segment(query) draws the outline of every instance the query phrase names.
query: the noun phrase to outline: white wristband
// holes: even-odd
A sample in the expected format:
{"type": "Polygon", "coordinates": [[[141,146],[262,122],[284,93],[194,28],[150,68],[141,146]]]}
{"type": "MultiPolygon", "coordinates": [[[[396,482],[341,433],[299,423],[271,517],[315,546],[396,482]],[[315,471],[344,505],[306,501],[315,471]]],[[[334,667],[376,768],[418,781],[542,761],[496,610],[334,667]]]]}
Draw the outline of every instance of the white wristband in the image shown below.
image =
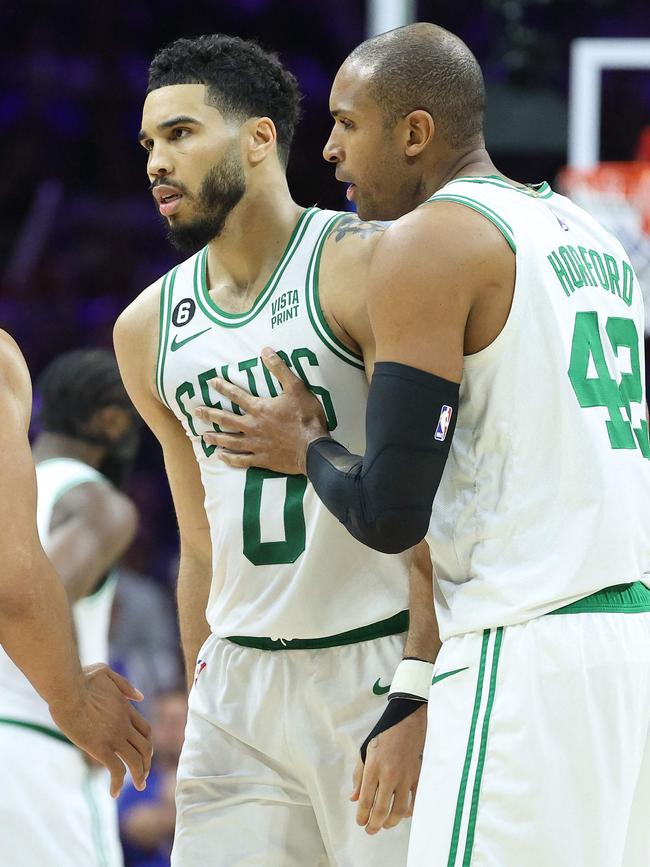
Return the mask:
{"type": "Polygon", "coordinates": [[[392,680],[388,697],[389,701],[394,698],[409,698],[427,701],[429,696],[433,674],[434,664],[416,659],[404,659],[399,663],[392,680]]]}

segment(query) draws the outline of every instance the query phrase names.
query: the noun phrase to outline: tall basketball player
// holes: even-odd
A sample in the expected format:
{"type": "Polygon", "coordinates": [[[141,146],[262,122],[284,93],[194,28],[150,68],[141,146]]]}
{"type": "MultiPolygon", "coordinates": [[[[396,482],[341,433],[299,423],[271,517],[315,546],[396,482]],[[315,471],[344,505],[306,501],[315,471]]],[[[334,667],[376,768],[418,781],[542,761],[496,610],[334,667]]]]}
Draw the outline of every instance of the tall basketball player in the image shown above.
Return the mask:
{"type": "MultiPolygon", "coordinates": [[[[108,631],[116,578],[109,571],[131,541],[137,525],[134,506],[101,472],[108,467],[113,473],[128,462],[137,444],[136,422],[112,353],[104,350],[78,350],[56,358],[43,373],[37,385],[41,400],[40,422],[42,429],[33,446],[38,490],[37,521],[40,539],[64,586],[71,605],[81,663],[108,661],[108,631]]],[[[105,770],[89,766],[86,759],[53,722],[46,703],[5,653],[0,649],[0,764],[13,785],[0,790],[0,848],[11,867],[66,867],[94,863],[117,867],[122,864],[115,803],[109,796],[105,770]]]]}
{"type": "MultiPolygon", "coordinates": [[[[202,414],[228,431],[205,436],[206,445],[220,445],[226,466],[263,466],[287,473],[306,471],[319,497],[357,539],[382,550],[401,550],[427,534],[436,571],[436,607],[443,645],[436,661],[429,703],[429,725],[409,855],[412,867],[645,866],[650,848],[650,524],[650,450],[644,381],[643,302],[637,279],[622,245],[589,215],[543,183],[528,187],[500,175],[485,149],[482,133],[484,86],[477,62],[461,40],[434,25],[418,24],[378,36],[356,48],[338,73],[330,97],[335,126],[325,150],[364,218],[400,218],[375,245],[367,295],[378,356],[368,398],[366,451],[363,457],[329,435],[321,409],[277,354],[267,353],[266,373],[280,378],[285,392],[274,401],[252,398],[227,383],[217,383],[222,396],[239,403],[246,416],[208,409],[202,414]]],[[[362,784],[361,804],[373,830],[379,826],[393,792],[374,773],[369,786],[362,784]]],[[[379,722],[377,751],[399,707],[417,706],[418,692],[406,690],[379,722]]],[[[401,682],[415,684],[417,663],[410,660],[401,682]]]]}
{"type": "MultiPolygon", "coordinates": [[[[391,672],[401,657],[407,616],[408,572],[406,559],[373,552],[352,538],[321,504],[303,476],[226,468],[201,438],[211,427],[193,414],[201,404],[222,405],[211,381],[218,374],[243,386],[250,394],[277,395],[279,386],[260,363],[259,346],[273,339],[287,361],[321,402],[330,428],[350,446],[364,442],[362,416],[368,387],[363,364],[372,365],[374,346],[365,308],[365,272],[379,229],[349,215],[296,205],[288,191],[285,170],[300,100],[295,79],[256,44],[221,35],[176,41],[152,61],[140,135],[152,192],[172,241],[184,251],[198,251],[146,290],[119,318],[114,335],[118,360],[128,392],[162,445],[180,529],[179,618],[191,692],[186,739],[179,767],[176,834],[172,862],[176,867],[304,867],[405,863],[408,822],[385,841],[371,839],[354,825],[354,807],[343,800],[360,741],[382,708],[391,672]]],[[[409,811],[409,785],[396,804],[401,816],[409,811]]]]}
{"type": "Polygon", "coordinates": [[[124,679],[103,665],[93,665],[82,671],[73,635],[73,628],[64,588],[43,550],[36,527],[36,483],[28,436],[31,402],[31,384],[25,362],[15,342],[4,332],[0,331],[0,410],[3,422],[0,428],[0,546],[0,640],[3,648],[31,683],[48,706],[50,714],[64,734],[111,770],[111,793],[117,796],[125,774],[125,761],[139,787],[144,787],[151,760],[150,726],[126,700],[141,698],[141,694],[124,679]]]}

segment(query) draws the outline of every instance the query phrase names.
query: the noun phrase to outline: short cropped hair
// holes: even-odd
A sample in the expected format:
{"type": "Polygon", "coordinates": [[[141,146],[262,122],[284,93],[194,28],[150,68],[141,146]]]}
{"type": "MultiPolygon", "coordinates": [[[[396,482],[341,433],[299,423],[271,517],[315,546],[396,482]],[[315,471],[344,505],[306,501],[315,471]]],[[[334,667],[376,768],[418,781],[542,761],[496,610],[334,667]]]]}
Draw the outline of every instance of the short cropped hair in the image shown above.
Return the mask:
{"type": "Polygon", "coordinates": [[[371,97],[381,106],[388,126],[392,126],[402,117],[417,109],[425,110],[430,113],[442,136],[452,148],[459,148],[482,135],[485,94],[484,80],[479,64],[467,46],[457,36],[442,28],[432,24],[419,23],[395,29],[361,43],[348,57],[348,61],[356,61],[369,68],[368,83],[371,97]]]}
{"type": "Polygon", "coordinates": [[[209,104],[215,107],[226,117],[244,120],[253,117],[269,116],[276,126],[278,154],[282,165],[286,167],[295,128],[298,121],[301,96],[296,78],[283,66],[275,53],[263,49],[255,41],[219,34],[211,34],[190,39],[181,38],[162,49],[154,57],[149,68],[147,93],[165,86],[181,84],[203,84],[207,88],[209,104]]]}

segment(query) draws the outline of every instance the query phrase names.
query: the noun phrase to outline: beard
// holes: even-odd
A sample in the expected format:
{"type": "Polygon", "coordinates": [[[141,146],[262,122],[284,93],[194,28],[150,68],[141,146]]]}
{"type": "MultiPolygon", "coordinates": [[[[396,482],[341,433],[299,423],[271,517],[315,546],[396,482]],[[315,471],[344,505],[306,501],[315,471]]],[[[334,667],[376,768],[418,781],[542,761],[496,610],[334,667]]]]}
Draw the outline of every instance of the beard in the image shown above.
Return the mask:
{"type": "Polygon", "coordinates": [[[228,216],[242,198],[246,190],[245,176],[236,145],[232,144],[220,163],[212,167],[204,178],[196,198],[197,215],[184,222],[178,222],[167,225],[167,236],[172,245],[182,252],[192,254],[220,235],[224,228],[228,216]]]}

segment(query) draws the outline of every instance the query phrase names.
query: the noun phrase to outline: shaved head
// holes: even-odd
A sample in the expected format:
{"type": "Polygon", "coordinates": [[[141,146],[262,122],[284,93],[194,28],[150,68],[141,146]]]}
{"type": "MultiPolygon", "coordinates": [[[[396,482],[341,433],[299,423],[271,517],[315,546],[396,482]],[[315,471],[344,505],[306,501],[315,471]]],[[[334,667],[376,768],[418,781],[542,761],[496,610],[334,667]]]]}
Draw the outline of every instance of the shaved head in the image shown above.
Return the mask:
{"type": "Polygon", "coordinates": [[[432,116],[437,131],[452,149],[462,148],[477,141],[482,142],[482,129],[485,100],[485,88],[482,74],[477,60],[462,40],[443,28],[429,23],[418,23],[392,30],[363,42],[350,54],[345,63],[358,67],[367,81],[369,94],[381,108],[388,126],[392,127],[401,118],[416,110],[425,110],[432,116]]]}

